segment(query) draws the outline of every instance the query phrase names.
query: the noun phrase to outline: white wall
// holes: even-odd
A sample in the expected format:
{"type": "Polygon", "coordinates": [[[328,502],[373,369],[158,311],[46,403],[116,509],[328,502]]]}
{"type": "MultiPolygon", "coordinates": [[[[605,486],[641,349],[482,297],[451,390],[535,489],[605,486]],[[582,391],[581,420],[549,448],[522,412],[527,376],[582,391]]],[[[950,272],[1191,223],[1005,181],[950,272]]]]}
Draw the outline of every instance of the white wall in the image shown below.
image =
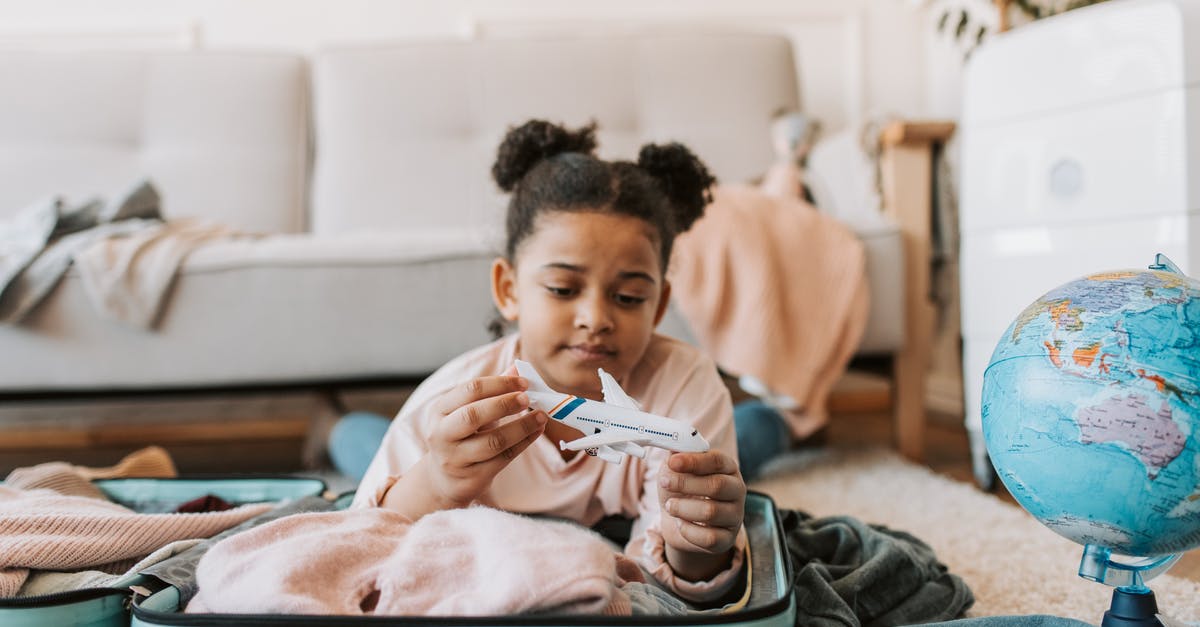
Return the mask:
{"type": "Polygon", "coordinates": [[[491,36],[520,31],[573,28],[627,28],[634,24],[707,25],[735,24],[742,27],[786,32],[797,42],[803,104],[832,130],[862,120],[866,115],[887,114],[922,117],[942,111],[930,99],[945,100],[936,87],[930,88],[928,21],[926,11],[910,0],[611,0],[587,2],[551,0],[0,0],[0,46],[100,47],[163,46],[222,48],[262,48],[307,51],[330,45],[411,38],[491,36]]]}

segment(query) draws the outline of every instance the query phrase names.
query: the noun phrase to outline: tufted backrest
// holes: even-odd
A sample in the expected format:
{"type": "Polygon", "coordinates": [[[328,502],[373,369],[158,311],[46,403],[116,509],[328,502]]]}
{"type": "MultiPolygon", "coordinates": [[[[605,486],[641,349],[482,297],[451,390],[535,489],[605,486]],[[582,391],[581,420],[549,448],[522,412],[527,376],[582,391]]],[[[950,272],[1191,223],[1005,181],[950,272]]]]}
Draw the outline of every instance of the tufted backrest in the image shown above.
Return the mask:
{"type": "Polygon", "coordinates": [[[560,39],[441,41],[319,52],[314,59],[314,126],[317,139],[311,210],[312,229],[318,233],[337,233],[385,228],[437,231],[470,229],[494,236],[502,223],[505,200],[489,176],[499,141],[508,127],[536,116],[577,126],[593,119],[599,123],[600,154],[607,158],[635,159],[639,147],[646,142],[676,140],[690,145],[723,181],[742,181],[761,175],[772,161],[769,121],[776,109],[798,105],[796,78],[790,42],[782,36],[740,33],[697,33],[560,39]]]}
{"type": "Polygon", "coordinates": [[[292,232],[304,230],[308,142],[308,71],[303,57],[277,54],[222,52],[26,52],[0,51],[0,209],[0,221],[39,199],[62,194],[75,200],[122,191],[144,176],[153,180],[163,195],[163,210],[169,217],[202,216],[243,229],[268,232],[292,232]]]}

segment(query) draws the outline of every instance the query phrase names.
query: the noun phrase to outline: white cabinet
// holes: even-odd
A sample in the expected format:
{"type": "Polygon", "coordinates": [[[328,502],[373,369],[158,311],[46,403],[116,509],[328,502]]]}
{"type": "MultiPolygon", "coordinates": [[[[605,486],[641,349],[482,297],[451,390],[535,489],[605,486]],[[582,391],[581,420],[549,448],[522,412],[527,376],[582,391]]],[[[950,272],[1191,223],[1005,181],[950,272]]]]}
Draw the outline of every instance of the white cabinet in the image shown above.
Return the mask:
{"type": "Polygon", "coordinates": [[[980,399],[984,369],[1000,335],[1023,308],[1056,285],[1095,271],[1147,267],[1157,252],[1165,253],[1191,276],[1200,271],[1200,67],[1200,0],[1114,0],[1029,24],[994,38],[975,52],[966,69],[963,116],[960,217],[963,360],[966,419],[980,482],[991,483],[991,471],[981,437],[980,399]]]}

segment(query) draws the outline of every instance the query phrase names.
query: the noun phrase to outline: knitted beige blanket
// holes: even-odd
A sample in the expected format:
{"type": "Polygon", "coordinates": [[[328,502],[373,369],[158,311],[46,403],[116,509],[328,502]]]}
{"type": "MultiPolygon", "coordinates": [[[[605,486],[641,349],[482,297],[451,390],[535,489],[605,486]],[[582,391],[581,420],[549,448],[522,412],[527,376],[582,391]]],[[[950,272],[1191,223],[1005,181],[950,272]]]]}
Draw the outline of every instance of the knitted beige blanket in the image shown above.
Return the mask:
{"type": "Polygon", "coordinates": [[[725,184],[714,189],[714,200],[700,220],[677,240],[671,262],[672,297],[705,350],[722,367],[737,375],[753,375],[775,391],[795,398],[802,410],[788,416],[794,436],[804,438],[827,423],[826,399],[854,353],[866,327],[869,301],[864,246],[850,229],[798,198],[775,198],[753,187],[725,184]]]}
{"type": "Polygon", "coordinates": [[[200,513],[139,514],[122,506],[98,499],[79,496],[66,496],[47,489],[26,490],[0,485],[0,598],[14,597],[32,569],[66,571],[90,568],[120,573],[138,559],[171,542],[187,539],[209,537],[270,509],[270,504],[252,504],[225,511],[200,513]]]}

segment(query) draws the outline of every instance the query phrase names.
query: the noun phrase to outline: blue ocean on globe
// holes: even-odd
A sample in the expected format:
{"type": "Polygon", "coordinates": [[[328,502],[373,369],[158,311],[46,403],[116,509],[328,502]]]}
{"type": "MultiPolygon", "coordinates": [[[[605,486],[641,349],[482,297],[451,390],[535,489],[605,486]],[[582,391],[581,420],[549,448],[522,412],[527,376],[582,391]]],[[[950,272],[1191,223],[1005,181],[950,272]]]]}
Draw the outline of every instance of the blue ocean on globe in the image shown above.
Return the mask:
{"type": "Polygon", "coordinates": [[[1132,270],[1094,274],[1062,285],[1039,298],[1015,319],[998,343],[984,377],[982,404],[983,431],[990,458],[1006,488],[1025,509],[1055,532],[1078,543],[1097,545],[1125,555],[1150,557],[1180,552],[1200,546],[1200,325],[1200,282],[1170,270],[1132,270]]]}

